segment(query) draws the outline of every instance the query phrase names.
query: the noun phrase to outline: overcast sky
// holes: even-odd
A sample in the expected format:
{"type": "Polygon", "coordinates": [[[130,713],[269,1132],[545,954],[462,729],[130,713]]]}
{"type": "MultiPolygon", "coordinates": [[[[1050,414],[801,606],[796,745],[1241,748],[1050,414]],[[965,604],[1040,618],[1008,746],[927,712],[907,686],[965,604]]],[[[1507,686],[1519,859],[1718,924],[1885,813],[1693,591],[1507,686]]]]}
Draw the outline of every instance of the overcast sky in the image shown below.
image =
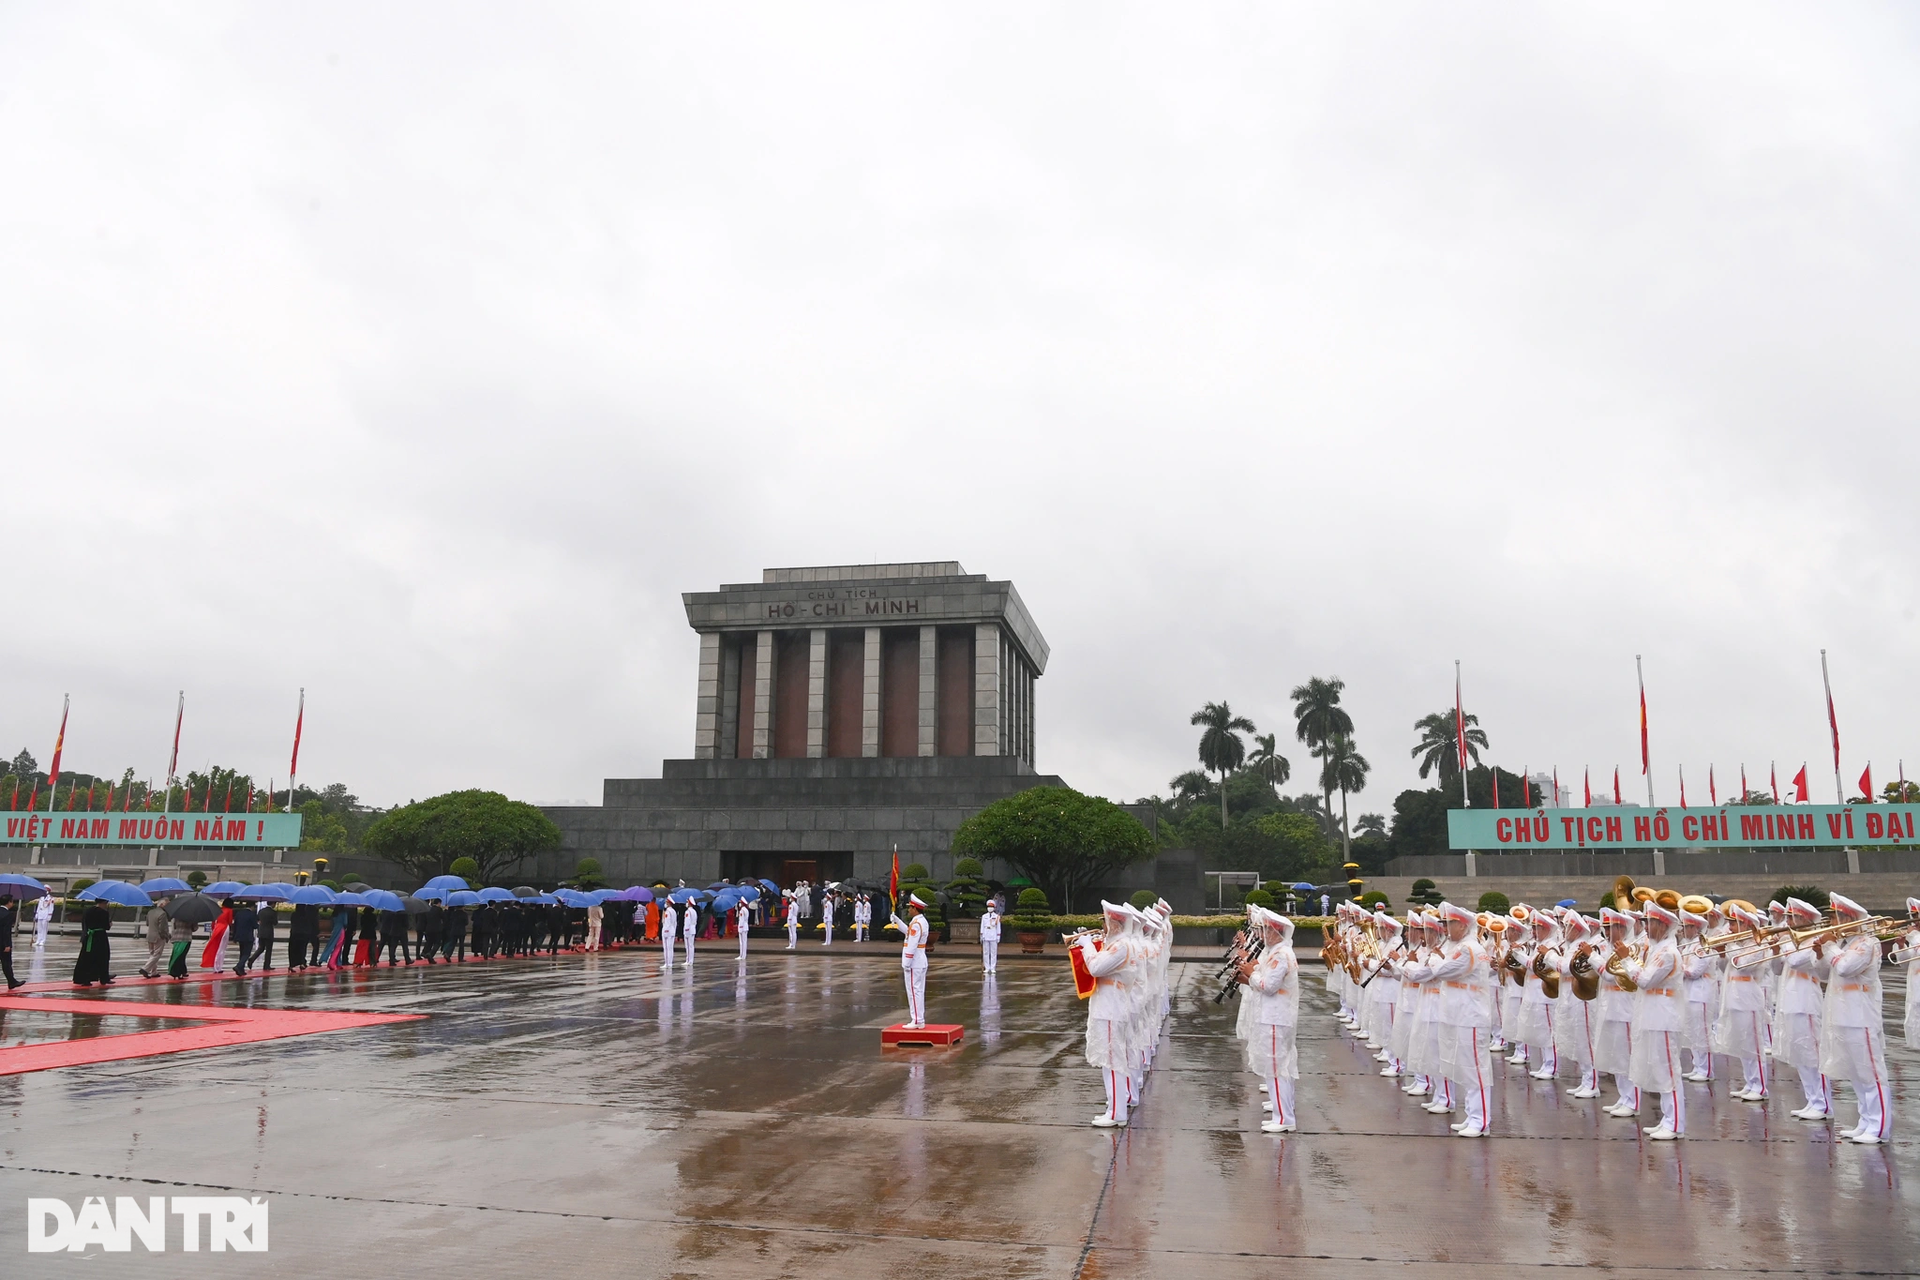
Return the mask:
{"type": "Polygon", "coordinates": [[[1818,650],[1830,650],[1849,790],[1868,759],[1886,780],[1915,740],[1920,20],[1907,5],[766,6],[329,4],[0,5],[0,423],[8,478],[0,518],[11,578],[0,639],[0,749],[49,757],[63,692],[73,696],[67,767],[163,774],[176,689],[189,699],[182,756],[284,777],[298,687],[309,695],[302,775],[386,804],[473,785],[539,800],[582,798],[692,752],[696,647],[678,596],[787,565],[949,558],[1017,585],[1054,651],[1037,696],[1038,764],[1082,788],[1130,800],[1195,764],[1190,712],[1215,699],[1292,738],[1287,690],[1310,675],[1340,676],[1374,779],[1354,810],[1384,810],[1414,779],[1411,722],[1452,702],[1454,659],[1501,764],[1639,782],[1633,655],[1645,654],[1657,794],[1705,798],[1706,779],[1813,762],[1814,799],[1833,799],[1818,650]]]}

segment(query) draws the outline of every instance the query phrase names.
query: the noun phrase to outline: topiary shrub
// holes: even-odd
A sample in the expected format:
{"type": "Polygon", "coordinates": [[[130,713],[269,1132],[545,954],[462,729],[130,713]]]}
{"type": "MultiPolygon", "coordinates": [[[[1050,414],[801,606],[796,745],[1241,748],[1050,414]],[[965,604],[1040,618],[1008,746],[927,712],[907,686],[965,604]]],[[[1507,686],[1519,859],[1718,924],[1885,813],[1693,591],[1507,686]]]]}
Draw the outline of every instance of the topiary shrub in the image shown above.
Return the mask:
{"type": "Polygon", "coordinates": [[[575,887],[583,891],[606,887],[606,883],[602,877],[602,866],[596,859],[589,857],[582,857],[577,864],[573,880],[575,887]]]}
{"type": "Polygon", "coordinates": [[[480,876],[480,870],[477,861],[470,857],[462,857],[454,859],[449,868],[449,873],[462,878],[467,881],[470,889],[476,887],[476,882],[480,876]]]}
{"type": "Polygon", "coordinates": [[[929,876],[928,870],[923,864],[911,863],[901,870],[901,879],[903,886],[908,882],[919,882],[927,880],[929,876]]]}
{"type": "Polygon", "coordinates": [[[1262,888],[1254,888],[1247,893],[1244,900],[1248,905],[1257,906],[1268,909],[1272,909],[1275,903],[1274,897],[1262,888]]]}
{"type": "Polygon", "coordinates": [[[1443,900],[1433,880],[1424,878],[1414,880],[1407,901],[1417,905],[1438,906],[1443,900]]]}
{"type": "Polygon", "coordinates": [[[86,889],[97,883],[96,879],[83,877],[69,883],[66,896],[70,898],[75,898],[86,889]]]}
{"type": "Polygon", "coordinates": [[[1159,896],[1155,891],[1143,889],[1132,894],[1128,901],[1135,908],[1144,911],[1154,906],[1159,900],[1159,896]]]}
{"type": "Polygon", "coordinates": [[[976,859],[968,857],[958,860],[954,868],[955,878],[984,878],[984,865],[976,859]]]}
{"type": "Polygon", "coordinates": [[[991,887],[984,878],[984,867],[977,859],[963,858],[955,864],[955,878],[946,885],[946,892],[956,915],[964,918],[977,917],[984,910],[991,887]]]}
{"type": "Polygon", "coordinates": [[[1488,891],[1480,896],[1477,904],[1478,910],[1488,912],[1505,914],[1509,909],[1511,904],[1508,895],[1497,891],[1488,891]]]}
{"type": "Polygon", "coordinates": [[[207,875],[204,871],[195,869],[184,878],[190,887],[196,891],[209,882],[207,875]]]}
{"type": "Polygon", "coordinates": [[[1789,897],[1798,898],[1824,911],[1830,908],[1831,902],[1830,893],[1816,885],[1787,885],[1779,888],[1771,896],[1769,901],[1785,904],[1789,897]]]}
{"type": "Polygon", "coordinates": [[[1383,908],[1389,906],[1390,900],[1384,892],[1378,891],[1370,891],[1363,894],[1359,900],[1359,904],[1371,910],[1383,908]]]}
{"type": "Polygon", "coordinates": [[[1045,931],[1052,923],[1052,910],[1045,891],[1034,886],[1021,890],[1015,905],[1014,922],[1017,929],[1045,931]]]}

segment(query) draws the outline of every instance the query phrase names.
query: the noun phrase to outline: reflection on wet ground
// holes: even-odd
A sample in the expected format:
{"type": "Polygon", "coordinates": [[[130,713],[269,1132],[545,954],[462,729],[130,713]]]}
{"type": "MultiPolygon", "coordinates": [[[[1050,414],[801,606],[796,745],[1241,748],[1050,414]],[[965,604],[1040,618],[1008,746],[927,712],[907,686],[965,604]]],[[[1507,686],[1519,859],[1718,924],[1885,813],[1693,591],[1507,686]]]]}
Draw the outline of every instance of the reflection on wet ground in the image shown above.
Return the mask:
{"type": "MultiPolygon", "coordinates": [[[[479,1277],[558,1267],[641,1276],[915,1275],[936,1276],[1406,1275],[1465,1269],[1494,1276],[1574,1264],[1656,1275],[1695,1270],[1905,1272],[1916,1256],[1911,1054],[1896,1047],[1896,1143],[1860,1149],[1786,1115],[1796,1096],[1759,1108],[1695,1088],[1689,1141],[1663,1145],[1513,1068],[1501,1081],[1494,1139],[1463,1142],[1375,1073],[1378,1066],[1326,1016],[1326,994],[1309,981],[1302,1024],[1301,1134],[1257,1134],[1259,1095],[1230,1035],[1234,1007],[1210,1002],[1212,965],[1182,964],[1170,1039],[1133,1128],[1113,1134],[1088,1128],[1100,1087],[1079,1053],[1084,1014],[1062,963],[1005,963],[993,982],[963,953],[934,960],[928,1017],[968,1027],[960,1047],[882,1051],[877,1032],[904,1012],[898,967],[883,956],[706,955],[667,974],[653,951],[473,966],[107,990],[96,1000],[432,1014],[422,1021],[0,1080],[0,1257],[22,1254],[25,1197],[259,1192],[271,1200],[273,1267],[447,1263],[479,1277]]],[[[208,1257],[90,1254],[94,1269],[152,1277],[204,1271],[208,1257]]]]}

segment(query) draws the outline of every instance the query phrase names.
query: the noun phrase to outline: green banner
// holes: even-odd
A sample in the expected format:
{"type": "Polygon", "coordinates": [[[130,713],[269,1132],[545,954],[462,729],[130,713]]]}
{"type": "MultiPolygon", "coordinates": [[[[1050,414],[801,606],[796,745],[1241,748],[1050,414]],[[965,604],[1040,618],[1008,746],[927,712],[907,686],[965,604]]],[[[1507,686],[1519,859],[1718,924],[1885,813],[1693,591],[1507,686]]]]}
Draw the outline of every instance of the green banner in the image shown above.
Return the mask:
{"type": "Polygon", "coordinates": [[[1714,808],[1607,806],[1572,809],[1452,809],[1448,815],[1449,844],[1453,849],[1489,852],[1526,852],[1544,850],[1758,847],[1800,848],[1913,844],[1920,829],[1920,805],[1865,804],[1850,806],[1795,805],[1777,806],[1730,805],[1714,808]]]}
{"type": "Polygon", "coordinates": [[[250,814],[199,814],[55,812],[26,814],[7,813],[3,845],[57,845],[167,847],[244,847],[258,849],[296,848],[300,845],[302,818],[298,813],[250,814]]]}

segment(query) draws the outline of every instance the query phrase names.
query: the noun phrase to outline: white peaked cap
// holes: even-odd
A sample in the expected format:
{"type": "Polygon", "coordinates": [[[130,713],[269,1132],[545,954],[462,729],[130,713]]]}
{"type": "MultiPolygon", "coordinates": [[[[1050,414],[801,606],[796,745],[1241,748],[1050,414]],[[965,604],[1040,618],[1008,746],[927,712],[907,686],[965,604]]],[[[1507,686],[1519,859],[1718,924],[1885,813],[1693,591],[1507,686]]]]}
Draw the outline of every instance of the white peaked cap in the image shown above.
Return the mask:
{"type": "Polygon", "coordinates": [[[1650,901],[1645,904],[1645,916],[1650,921],[1657,920],[1673,925],[1679,923],[1679,917],[1674,912],[1654,901],[1650,901]]]}
{"type": "Polygon", "coordinates": [[[1838,893],[1831,893],[1829,901],[1839,917],[1851,920],[1867,919],[1870,913],[1856,902],[1838,893]]]}
{"type": "Polygon", "coordinates": [[[909,900],[910,904],[917,905],[924,909],[930,905],[921,899],[914,893],[909,893],[909,900]]]}
{"type": "Polygon", "coordinates": [[[1401,922],[1394,916],[1381,912],[1375,912],[1373,917],[1379,928],[1397,933],[1402,930],[1401,922]]]}
{"type": "Polygon", "coordinates": [[[1444,921],[1461,921],[1471,926],[1477,924],[1477,918],[1474,912],[1466,908],[1450,902],[1445,902],[1441,904],[1440,910],[1444,921]]]}
{"type": "Polygon", "coordinates": [[[1787,900],[1786,908],[1789,915],[1798,914],[1815,917],[1820,914],[1819,910],[1810,903],[1796,897],[1791,897],[1787,900]]]}

